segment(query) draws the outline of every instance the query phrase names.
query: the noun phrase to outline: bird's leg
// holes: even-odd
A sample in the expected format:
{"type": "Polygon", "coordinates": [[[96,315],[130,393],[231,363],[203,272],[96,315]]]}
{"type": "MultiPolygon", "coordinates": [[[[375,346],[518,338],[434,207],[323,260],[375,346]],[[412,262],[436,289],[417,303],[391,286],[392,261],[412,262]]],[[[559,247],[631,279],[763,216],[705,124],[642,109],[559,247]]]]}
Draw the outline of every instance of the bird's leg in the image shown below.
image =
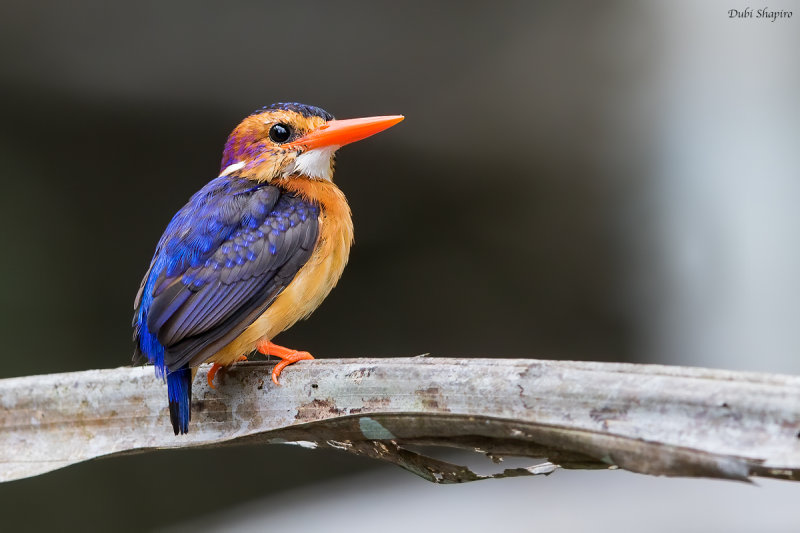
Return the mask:
{"type": "MultiPolygon", "coordinates": [[[[217,389],[213,382],[214,378],[220,369],[224,366],[215,362],[209,370],[207,375],[207,379],[209,386],[213,389],[217,389]]],[[[248,359],[244,354],[237,359],[237,361],[245,361],[248,359]]]]}
{"type": "Polygon", "coordinates": [[[264,355],[274,355],[282,360],[274,368],[271,376],[273,381],[276,385],[280,385],[278,378],[284,368],[289,365],[301,360],[310,360],[315,358],[308,352],[294,350],[280,346],[268,341],[259,341],[256,347],[258,351],[264,355]]]}

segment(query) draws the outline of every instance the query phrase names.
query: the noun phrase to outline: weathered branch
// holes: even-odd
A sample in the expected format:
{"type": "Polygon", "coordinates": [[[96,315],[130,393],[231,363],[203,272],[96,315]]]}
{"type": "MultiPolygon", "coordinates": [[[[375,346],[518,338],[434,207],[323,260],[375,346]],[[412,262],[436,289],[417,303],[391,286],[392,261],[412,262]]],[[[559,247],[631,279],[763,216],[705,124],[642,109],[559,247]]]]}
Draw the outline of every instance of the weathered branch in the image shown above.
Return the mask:
{"type": "Polygon", "coordinates": [[[96,457],[155,449],[215,445],[237,442],[296,443],[310,447],[330,447],[391,461],[431,481],[444,483],[516,475],[547,474],[558,468],[619,468],[655,475],[712,477],[745,480],[752,476],[800,480],[800,377],[665,366],[528,360],[415,358],[322,360],[299,363],[284,371],[281,388],[269,381],[270,363],[252,362],[237,365],[219,375],[216,391],[206,386],[203,368],[194,386],[193,418],[188,436],[175,437],[169,424],[164,383],[153,378],[153,368],[121,368],[0,380],[0,480],[5,481],[36,475],[96,457]],[[463,467],[425,457],[407,448],[416,443],[476,450],[497,458],[506,455],[547,458],[549,462],[483,477],[463,467]]]}

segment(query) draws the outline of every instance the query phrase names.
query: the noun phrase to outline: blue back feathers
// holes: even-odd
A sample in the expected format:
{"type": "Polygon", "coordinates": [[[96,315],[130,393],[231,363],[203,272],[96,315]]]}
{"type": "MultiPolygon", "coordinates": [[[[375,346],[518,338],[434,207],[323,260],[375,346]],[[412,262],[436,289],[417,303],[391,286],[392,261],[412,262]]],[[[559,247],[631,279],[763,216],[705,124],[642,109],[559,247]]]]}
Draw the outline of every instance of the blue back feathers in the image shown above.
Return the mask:
{"type": "Polygon", "coordinates": [[[160,240],[136,302],[134,333],[137,350],[155,365],[157,376],[167,379],[171,416],[176,434],[187,432],[190,413],[191,387],[191,367],[203,362],[219,348],[218,344],[246,329],[249,324],[242,322],[261,306],[265,308],[292,279],[311,254],[317,239],[319,207],[276,187],[229,176],[214,179],[196,193],[172,219],[160,240]]]}
{"type": "Polygon", "coordinates": [[[248,180],[224,177],[213,180],[192,196],[189,201],[173,218],[168,225],[158,244],[142,289],[134,322],[135,331],[134,336],[138,341],[138,348],[156,368],[157,375],[164,378],[164,346],[159,343],[157,337],[148,329],[147,320],[148,311],[152,303],[157,281],[175,277],[192,267],[196,267],[203,263],[207,256],[232,234],[245,218],[251,218],[254,214],[247,212],[243,213],[230,201],[238,195],[253,190],[253,183],[248,180]]]}

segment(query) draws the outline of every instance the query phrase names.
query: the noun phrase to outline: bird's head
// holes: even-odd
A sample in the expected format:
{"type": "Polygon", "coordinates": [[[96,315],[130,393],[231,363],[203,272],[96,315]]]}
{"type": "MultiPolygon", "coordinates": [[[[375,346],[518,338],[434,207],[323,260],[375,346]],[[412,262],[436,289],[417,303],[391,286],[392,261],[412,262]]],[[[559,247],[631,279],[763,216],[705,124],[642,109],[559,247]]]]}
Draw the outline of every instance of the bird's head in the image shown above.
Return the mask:
{"type": "Polygon", "coordinates": [[[340,147],[375,134],[402,121],[404,117],[399,115],[342,120],[335,120],[331,114],[317,107],[294,103],[277,103],[256,111],[241,122],[230,135],[225,146],[221,168],[221,176],[239,176],[262,182],[268,182],[302,176],[322,180],[332,180],[335,153],[340,147]]]}

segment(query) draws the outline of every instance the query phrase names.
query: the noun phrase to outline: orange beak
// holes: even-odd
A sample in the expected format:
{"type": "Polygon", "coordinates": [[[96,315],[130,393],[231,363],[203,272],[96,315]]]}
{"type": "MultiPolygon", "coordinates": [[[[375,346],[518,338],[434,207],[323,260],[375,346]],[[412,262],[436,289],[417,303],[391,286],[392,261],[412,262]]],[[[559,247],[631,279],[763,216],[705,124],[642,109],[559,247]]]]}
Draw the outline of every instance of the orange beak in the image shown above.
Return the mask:
{"type": "Polygon", "coordinates": [[[319,128],[283,146],[290,149],[301,148],[308,150],[329,146],[342,146],[371,136],[397,124],[405,118],[401,115],[393,115],[330,121],[319,128]]]}

